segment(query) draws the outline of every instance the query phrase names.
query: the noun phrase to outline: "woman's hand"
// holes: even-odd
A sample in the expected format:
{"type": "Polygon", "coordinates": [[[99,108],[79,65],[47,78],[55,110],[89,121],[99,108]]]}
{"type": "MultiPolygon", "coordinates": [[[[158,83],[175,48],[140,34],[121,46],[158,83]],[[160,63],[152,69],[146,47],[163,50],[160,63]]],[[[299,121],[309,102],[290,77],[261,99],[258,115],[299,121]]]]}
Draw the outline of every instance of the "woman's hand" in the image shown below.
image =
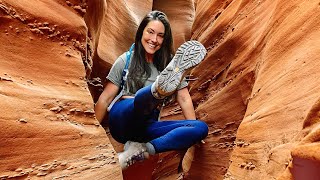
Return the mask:
{"type": "Polygon", "coordinates": [[[119,87],[111,82],[109,81],[108,81],[104,89],[104,90],[100,96],[97,102],[96,101],[95,109],[95,113],[96,117],[100,123],[101,123],[104,118],[104,117],[106,114],[107,109],[109,105],[115,97],[117,94],[119,90],[119,87]]]}
{"type": "Polygon", "coordinates": [[[195,120],[196,118],[195,112],[191,97],[190,95],[187,87],[184,88],[177,91],[177,101],[179,104],[182,110],[182,112],[186,119],[191,120],[195,120]]]}

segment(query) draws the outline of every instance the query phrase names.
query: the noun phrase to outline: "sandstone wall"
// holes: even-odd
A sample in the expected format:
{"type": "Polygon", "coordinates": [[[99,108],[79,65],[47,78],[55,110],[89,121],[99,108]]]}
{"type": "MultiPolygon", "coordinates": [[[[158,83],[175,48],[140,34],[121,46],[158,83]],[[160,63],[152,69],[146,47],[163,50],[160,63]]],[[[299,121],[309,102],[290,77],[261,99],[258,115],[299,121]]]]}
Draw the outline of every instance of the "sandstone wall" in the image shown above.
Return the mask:
{"type": "Polygon", "coordinates": [[[99,18],[92,18],[90,23],[84,21],[84,15],[91,17],[104,13],[106,3],[102,1],[91,1],[88,5],[85,1],[37,0],[0,0],[0,58],[1,62],[0,69],[0,123],[1,131],[0,140],[0,179],[106,179],[122,179],[121,169],[118,163],[116,153],[99,122],[94,118],[93,101],[86,80],[86,73],[90,75],[92,63],[91,57],[99,34],[99,25],[103,19],[99,18]],[[91,36],[87,36],[90,29],[91,36]]]}
{"type": "MultiPolygon", "coordinates": [[[[320,60],[320,2],[313,0],[266,1],[261,0],[183,1],[138,1],[132,0],[120,1],[48,0],[28,1],[0,0],[0,96],[0,125],[2,132],[0,144],[0,177],[6,178],[23,177],[37,178],[104,179],[274,179],[315,179],[319,178],[320,160],[319,154],[320,80],[319,66],[320,60]],[[175,49],[187,39],[196,39],[203,43],[208,51],[207,57],[192,73],[190,89],[198,118],[208,123],[210,128],[208,137],[204,141],[192,147],[186,152],[169,152],[158,155],[143,163],[138,163],[122,173],[117,161],[116,151],[121,151],[122,146],[111,138],[106,126],[104,130],[94,117],[93,104],[103,89],[104,79],[116,57],[128,49],[134,40],[135,32],[141,18],[152,9],[162,10],[167,14],[172,25],[175,49]]],[[[181,119],[181,110],[176,104],[172,104],[162,113],[163,119],[181,119]]]]}
{"type": "Polygon", "coordinates": [[[189,173],[191,179],[201,176],[205,179],[265,179],[315,179],[320,176],[315,170],[319,169],[319,156],[313,152],[319,147],[317,138],[319,134],[319,80],[320,74],[318,70],[319,64],[320,40],[319,1],[217,1],[211,2],[197,1],[197,5],[192,37],[201,41],[210,50],[206,60],[194,71],[194,75],[200,79],[191,86],[192,95],[198,104],[197,112],[200,117],[211,125],[211,131],[205,145],[196,153],[194,162],[189,173]],[[202,173],[201,169],[217,173],[202,173]]]}

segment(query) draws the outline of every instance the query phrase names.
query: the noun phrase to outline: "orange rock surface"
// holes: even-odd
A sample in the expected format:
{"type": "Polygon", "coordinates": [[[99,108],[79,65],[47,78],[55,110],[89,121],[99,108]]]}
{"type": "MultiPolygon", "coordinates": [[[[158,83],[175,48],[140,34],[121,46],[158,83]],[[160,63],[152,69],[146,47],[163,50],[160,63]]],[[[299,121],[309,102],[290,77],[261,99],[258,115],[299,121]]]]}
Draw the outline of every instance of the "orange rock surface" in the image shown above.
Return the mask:
{"type": "Polygon", "coordinates": [[[93,101],[86,80],[86,72],[90,73],[92,64],[91,55],[95,46],[93,35],[97,36],[98,28],[94,25],[101,24],[102,18],[96,18],[94,22],[85,22],[86,16],[103,15],[104,8],[90,11],[90,6],[103,8],[106,3],[97,4],[102,1],[91,2],[87,4],[82,1],[70,1],[0,0],[0,57],[1,61],[0,72],[0,125],[1,129],[0,154],[0,179],[101,179],[108,178],[121,179],[122,175],[116,153],[99,122],[94,118],[93,101]],[[92,36],[88,36],[88,25],[90,25],[90,32],[92,36]]]}
{"type": "MultiPolygon", "coordinates": [[[[0,154],[0,179],[182,179],[281,179],[320,179],[320,161],[319,151],[320,127],[320,2],[313,0],[289,0],[285,1],[239,0],[205,1],[201,0],[151,1],[127,0],[123,1],[73,0],[0,0],[0,125],[1,129],[0,154]],[[115,59],[130,47],[134,39],[136,29],[143,16],[152,9],[157,9],[165,12],[171,22],[175,49],[186,40],[195,39],[203,43],[208,51],[207,57],[192,73],[192,80],[189,86],[198,118],[209,124],[209,136],[202,142],[192,147],[186,152],[170,152],[159,154],[144,162],[137,164],[122,172],[115,152],[122,151],[122,145],[113,140],[103,122],[104,129],[94,116],[94,103],[103,89],[105,78],[115,59]]],[[[177,119],[182,117],[180,108],[173,103],[162,112],[162,119],[177,119]]]]}

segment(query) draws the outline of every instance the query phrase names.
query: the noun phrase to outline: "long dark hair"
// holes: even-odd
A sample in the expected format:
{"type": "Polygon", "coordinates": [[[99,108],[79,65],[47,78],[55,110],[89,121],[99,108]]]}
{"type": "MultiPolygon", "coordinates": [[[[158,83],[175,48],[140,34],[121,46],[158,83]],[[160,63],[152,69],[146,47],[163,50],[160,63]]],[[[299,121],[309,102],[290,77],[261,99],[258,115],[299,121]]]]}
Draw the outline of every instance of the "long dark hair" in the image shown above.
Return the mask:
{"type": "Polygon", "coordinates": [[[163,12],[155,10],[156,11],[152,11],[145,16],[139,26],[136,33],[134,51],[131,64],[129,68],[128,80],[129,91],[135,94],[133,86],[135,89],[139,89],[143,87],[146,79],[140,78],[145,75],[149,78],[151,74],[151,70],[147,63],[145,55],[146,53],[144,48],[141,42],[142,35],[145,28],[150,21],[157,20],[163,23],[165,28],[165,32],[162,44],[160,50],[156,51],[153,57],[153,63],[159,72],[161,71],[167,66],[171,59],[171,55],[173,54],[173,41],[171,29],[170,24],[167,17],[163,12]]]}

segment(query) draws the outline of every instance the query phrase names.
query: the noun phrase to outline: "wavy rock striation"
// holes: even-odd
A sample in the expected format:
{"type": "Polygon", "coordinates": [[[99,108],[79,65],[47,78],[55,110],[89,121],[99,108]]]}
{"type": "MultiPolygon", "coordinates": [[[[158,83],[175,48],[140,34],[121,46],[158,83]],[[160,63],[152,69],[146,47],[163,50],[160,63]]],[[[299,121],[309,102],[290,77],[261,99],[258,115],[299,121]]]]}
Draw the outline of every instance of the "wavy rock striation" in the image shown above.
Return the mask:
{"type": "MultiPolygon", "coordinates": [[[[319,136],[320,108],[320,60],[320,2],[313,0],[264,1],[260,0],[184,1],[145,1],[127,0],[123,1],[49,0],[28,1],[0,0],[0,62],[0,126],[2,131],[0,145],[0,179],[28,178],[33,179],[204,179],[316,179],[320,176],[319,136]],[[115,153],[122,150],[122,145],[114,141],[108,132],[108,127],[103,128],[94,116],[93,106],[103,88],[106,76],[115,59],[130,47],[134,40],[135,31],[141,19],[150,9],[156,9],[166,12],[172,25],[175,49],[186,40],[196,39],[203,43],[208,51],[207,57],[190,75],[190,90],[198,118],[209,124],[209,135],[205,140],[186,151],[178,151],[159,154],[144,162],[136,164],[122,173],[115,153]]],[[[162,112],[162,119],[182,119],[181,110],[177,104],[173,103],[162,112]]]]}
{"type": "Polygon", "coordinates": [[[0,71],[0,122],[1,132],[0,151],[1,155],[0,162],[0,179],[86,179],[101,179],[109,177],[115,179],[121,179],[122,175],[117,159],[116,153],[99,122],[94,118],[93,101],[86,82],[86,77],[91,71],[93,64],[91,58],[95,45],[99,29],[97,25],[101,23],[102,19],[93,19],[88,26],[85,20],[85,15],[103,14],[104,8],[99,9],[95,7],[104,7],[105,3],[98,1],[87,3],[83,1],[52,1],[42,0],[38,1],[30,0],[26,1],[0,0],[0,7],[0,55],[1,62],[0,71]],[[90,8],[95,8],[94,13],[90,8]]]}

